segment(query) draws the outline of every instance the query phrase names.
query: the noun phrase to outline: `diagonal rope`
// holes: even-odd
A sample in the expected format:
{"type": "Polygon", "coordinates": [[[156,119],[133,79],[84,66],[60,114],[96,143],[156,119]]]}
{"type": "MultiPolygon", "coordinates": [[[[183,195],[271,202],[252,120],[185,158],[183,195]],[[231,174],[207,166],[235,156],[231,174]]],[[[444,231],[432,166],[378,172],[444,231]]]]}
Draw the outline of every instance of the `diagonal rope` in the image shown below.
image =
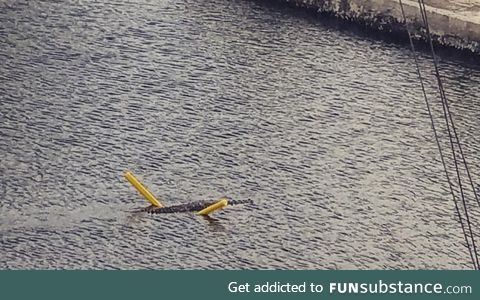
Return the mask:
{"type": "Polygon", "coordinates": [[[431,121],[431,124],[436,142],[440,155],[441,160],[445,173],[452,197],[455,207],[461,226],[462,230],[469,253],[473,264],[475,269],[477,269],[477,265],[470,244],[465,227],[457,200],[455,196],[454,190],[452,184],[445,161],[442,149],[437,132],[433,116],[428,98],[426,94],[425,87],[423,81],[423,77],[421,73],[415,48],[412,37],[407,25],[405,13],[403,4],[401,0],[399,0],[401,10],[403,18],[407,31],[411,47],[413,54],[417,72],[420,81],[421,87],[429,116],[431,121]]]}
{"type": "MultiPolygon", "coordinates": [[[[431,49],[437,82],[442,102],[442,106],[445,120],[450,141],[451,148],[453,155],[454,161],[462,202],[465,212],[465,216],[469,230],[470,236],[472,240],[473,251],[476,261],[477,269],[480,269],[480,264],[470,219],[466,202],[462,183],[456,154],[455,153],[454,141],[450,130],[449,121],[450,120],[456,141],[461,153],[462,159],[467,170],[468,175],[469,174],[468,167],[465,158],[461,149],[460,141],[454,124],[452,116],[442,83],[439,71],[437,57],[434,49],[427,17],[425,5],[423,0],[418,0],[420,10],[426,31],[427,35],[427,39],[431,49]]],[[[475,197],[478,200],[475,190],[473,189],[475,197]]],[[[473,183],[471,180],[471,184],[473,188],[473,183]]]]}
{"type": "Polygon", "coordinates": [[[424,1],[422,0],[418,0],[422,14],[422,17],[426,27],[429,42],[432,53],[434,55],[433,59],[434,59],[435,70],[441,96],[443,96],[443,100],[445,103],[449,118],[452,125],[452,128],[455,138],[457,141],[458,146],[467,175],[476,201],[480,208],[480,200],[476,191],[469,169],[458,135],[456,129],[445,93],[443,87],[440,77],[437,58],[435,55],[435,53],[430,33],[429,28],[426,11],[424,1]]]}

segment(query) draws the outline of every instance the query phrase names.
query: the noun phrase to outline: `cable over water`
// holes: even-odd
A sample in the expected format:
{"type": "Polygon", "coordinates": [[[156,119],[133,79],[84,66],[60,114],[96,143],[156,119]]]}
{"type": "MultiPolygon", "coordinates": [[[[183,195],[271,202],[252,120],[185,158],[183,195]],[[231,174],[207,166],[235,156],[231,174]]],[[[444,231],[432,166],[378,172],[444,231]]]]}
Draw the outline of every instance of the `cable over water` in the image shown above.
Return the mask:
{"type": "Polygon", "coordinates": [[[476,245],[474,235],[468,210],[460,173],[457,156],[455,150],[455,144],[458,146],[461,158],[467,172],[467,174],[471,184],[475,198],[478,203],[478,198],[476,194],[465,157],[462,150],[461,145],[448,103],[439,71],[438,62],[433,45],[424,0],[418,0],[420,10],[427,35],[427,39],[430,47],[435,69],[435,74],[442,102],[442,106],[444,114],[444,117],[447,128],[457,176],[462,202],[469,231],[476,263],[475,269],[480,269],[480,264],[476,245]],[[453,133],[450,131],[449,120],[451,125],[453,133]]]}
{"type": "Polygon", "coordinates": [[[402,0],[399,0],[399,2],[403,18],[407,31],[416,66],[417,72],[430,119],[436,142],[440,153],[441,161],[445,171],[447,180],[453,199],[458,217],[461,224],[462,230],[471,259],[475,269],[480,269],[480,265],[472,227],[466,203],[465,196],[456,155],[454,145],[458,145],[461,158],[466,170],[476,200],[480,205],[468,167],[465,157],[462,150],[460,141],[457,134],[453,120],[445,94],[442,82],[440,77],[437,60],[432,41],[426,11],[423,0],[418,0],[420,12],[426,30],[427,40],[430,46],[434,64],[436,77],[442,103],[443,112],[452,152],[462,202],[469,233],[468,235],[462,218],[462,214],[456,199],[452,183],[449,176],[442,149],[439,140],[434,120],[428,99],[426,93],[416,53],[411,34],[408,28],[402,0]],[[451,125],[454,135],[453,137],[450,127],[451,125]],[[472,247],[470,244],[469,235],[470,236],[472,247]]]}

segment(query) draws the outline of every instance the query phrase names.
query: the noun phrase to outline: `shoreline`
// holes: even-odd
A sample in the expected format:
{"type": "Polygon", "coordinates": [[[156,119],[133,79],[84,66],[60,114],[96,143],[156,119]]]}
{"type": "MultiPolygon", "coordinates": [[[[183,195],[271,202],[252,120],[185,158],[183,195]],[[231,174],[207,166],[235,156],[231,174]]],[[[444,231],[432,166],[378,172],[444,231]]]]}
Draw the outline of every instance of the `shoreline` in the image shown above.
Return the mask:
{"type": "MultiPolygon", "coordinates": [[[[462,6],[457,2],[448,2],[452,0],[424,0],[432,38],[435,44],[460,51],[470,53],[477,57],[480,53],[480,0],[463,0],[475,9],[470,9],[468,5],[462,6]]],[[[307,9],[314,12],[359,25],[367,29],[394,34],[400,36],[406,35],[406,30],[398,0],[274,0],[273,2],[286,4],[292,6],[307,9]]],[[[426,41],[426,33],[421,20],[418,2],[409,0],[402,0],[404,8],[408,26],[413,38],[417,40],[426,41]]]]}

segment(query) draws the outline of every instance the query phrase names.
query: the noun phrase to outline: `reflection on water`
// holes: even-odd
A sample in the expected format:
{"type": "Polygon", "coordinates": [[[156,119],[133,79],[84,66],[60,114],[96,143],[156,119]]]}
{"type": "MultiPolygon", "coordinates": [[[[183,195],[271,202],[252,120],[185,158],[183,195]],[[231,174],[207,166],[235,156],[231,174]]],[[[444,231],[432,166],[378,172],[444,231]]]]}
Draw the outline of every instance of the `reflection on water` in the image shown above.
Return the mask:
{"type": "MultiPolygon", "coordinates": [[[[326,24],[286,8],[263,5],[248,1],[210,0],[163,0],[113,3],[81,2],[5,1],[0,4],[0,180],[0,268],[121,268],[188,269],[195,268],[232,269],[419,268],[469,268],[469,259],[449,194],[416,78],[412,57],[407,47],[381,41],[326,24]],[[213,200],[225,194],[234,199],[252,199],[255,203],[244,206],[232,206],[207,219],[190,214],[140,215],[131,211],[146,204],[121,176],[129,168],[165,203],[173,205],[201,199],[213,200]]],[[[479,115],[480,71],[462,63],[446,59],[441,66],[461,136],[475,178],[480,178],[479,115]]],[[[421,58],[422,67],[429,75],[433,69],[426,56],[421,58]]],[[[426,88],[431,95],[436,93],[433,79],[426,88]]]]}

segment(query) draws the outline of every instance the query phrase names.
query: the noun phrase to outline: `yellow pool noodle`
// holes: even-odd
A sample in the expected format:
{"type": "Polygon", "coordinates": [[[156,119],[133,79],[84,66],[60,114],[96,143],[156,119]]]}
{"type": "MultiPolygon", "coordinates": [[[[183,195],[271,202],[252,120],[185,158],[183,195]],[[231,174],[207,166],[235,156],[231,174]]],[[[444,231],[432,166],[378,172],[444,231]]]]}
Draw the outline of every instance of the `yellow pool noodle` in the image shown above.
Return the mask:
{"type": "Polygon", "coordinates": [[[154,206],[159,207],[163,207],[163,206],[147,188],[143,186],[137,178],[129,171],[126,171],[124,175],[125,177],[137,190],[143,196],[154,206]]]}
{"type": "Polygon", "coordinates": [[[228,200],[225,198],[221,198],[220,200],[213,204],[207,207],[196,213],[198,215],[207,215],[215,211],[223,208],[227,206],[228,204],[228,200]]]}

